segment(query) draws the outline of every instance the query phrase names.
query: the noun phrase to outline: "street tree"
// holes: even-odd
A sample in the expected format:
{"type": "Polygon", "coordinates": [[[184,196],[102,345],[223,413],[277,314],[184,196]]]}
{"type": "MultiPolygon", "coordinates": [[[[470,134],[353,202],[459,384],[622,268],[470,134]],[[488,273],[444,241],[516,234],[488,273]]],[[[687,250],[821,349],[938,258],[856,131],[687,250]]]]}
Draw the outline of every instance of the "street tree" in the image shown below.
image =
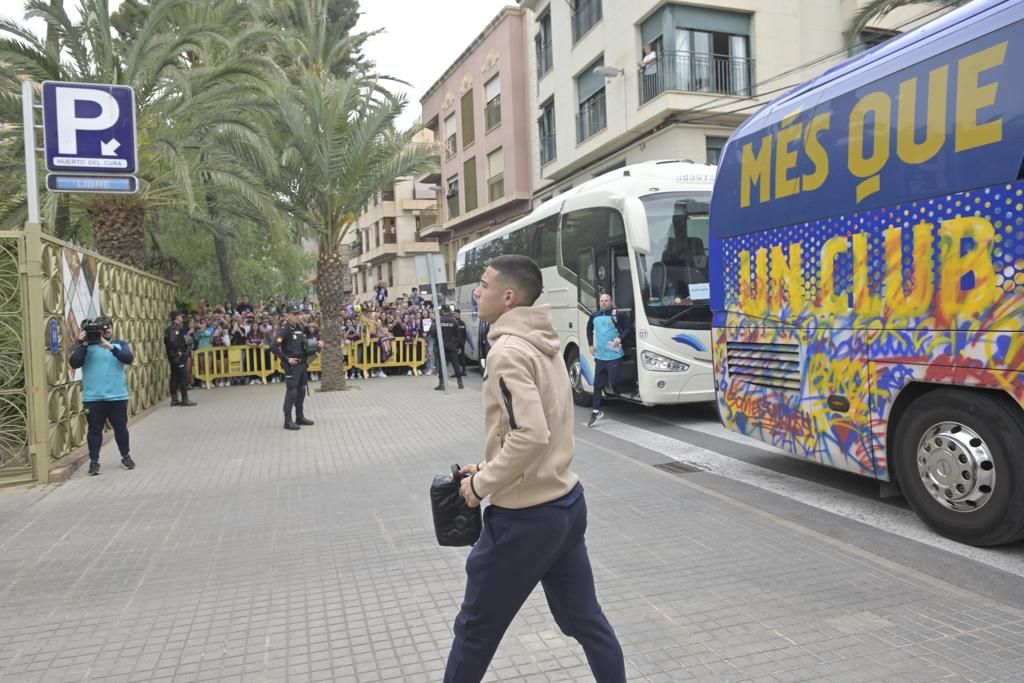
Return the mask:
{"type": "Polygon", "coordinates": [[[306,70],[295,75],[293,85],[278,97],[281,125],[283,180],[280,190],[282,205],[302,233],[317,244],[316,284],[323,315],[322,333],[324,342],[322,388],[324,392],[346,388],[342,362],[343,343],[338,319],[345,304],[344,293],[349,249],[343,247],[343,239],[376,194],[399,178],[419,174],[437,166],[435,148],[413,143],[416,129],[400,131],[394,126],[405,105],[405,98],[381,93],[374,82],[358,77],[335,79],[306,70]]]}
{"type": "Polygon", "coordinates": [[[878,21],[897,9],[917,5],[929,5],[937,9],[942,7],[953,8],[967,4],[971,0],[869,0],[854,15],[847,27],[846,33],[851,43],[856,43],[861,33],[874,22],[878,21]]]}

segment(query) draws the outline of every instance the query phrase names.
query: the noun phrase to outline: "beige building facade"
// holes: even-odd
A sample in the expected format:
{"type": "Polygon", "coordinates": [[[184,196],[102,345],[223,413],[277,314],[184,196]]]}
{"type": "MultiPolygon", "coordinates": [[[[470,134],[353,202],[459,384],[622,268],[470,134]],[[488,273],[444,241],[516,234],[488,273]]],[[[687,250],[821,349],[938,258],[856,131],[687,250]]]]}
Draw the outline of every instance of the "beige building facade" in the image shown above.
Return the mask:
{"type": "Polygon", "coordinates": [[[900,9],[850,42],[842,31],[867,0],[723,0],[687,3],[658,0],[576,0],[521,0],[521,6],[530,11],[528,44],[534,106],[534,198],[544,200],[604,172],[628,164],[657,159],[681,159],[714,164],[730,132],[757,109],[800,82],[817,75],[856,52],[938,16],[942,10],[930,3],[900,9]],[[645,57],[645,45],[653,54],[645,57]]]}
{"type": "Polygon", "coordinates": [[[351,249],[350,269],[351,277],[351,300],[356,303],[373,299],[377,282],[384,282],[389,291],[389,302],[407,296],[417,282],[415,259],[416,255],[439,252],[437,237],[423,237],[423,226],[436,224],[437,193],[433,185],[410,178],[399,178],[392,186],[375,197],[346,237],[351,249]]]}

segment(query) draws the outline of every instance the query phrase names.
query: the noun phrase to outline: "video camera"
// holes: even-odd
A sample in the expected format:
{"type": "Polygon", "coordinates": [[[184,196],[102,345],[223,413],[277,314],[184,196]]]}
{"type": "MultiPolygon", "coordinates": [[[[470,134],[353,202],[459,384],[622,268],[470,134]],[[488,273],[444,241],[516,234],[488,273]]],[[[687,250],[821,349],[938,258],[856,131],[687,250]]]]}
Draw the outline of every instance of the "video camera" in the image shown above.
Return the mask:
{"type": "Polygon", "coordinates": [[[86,334],[86,343],[91,344],[96,344],[100,343],[104,329],[111,327],[112,323],[109,317],[102,316],[92,320],[84,320],[82,324],[81,328],[86,334]]]}

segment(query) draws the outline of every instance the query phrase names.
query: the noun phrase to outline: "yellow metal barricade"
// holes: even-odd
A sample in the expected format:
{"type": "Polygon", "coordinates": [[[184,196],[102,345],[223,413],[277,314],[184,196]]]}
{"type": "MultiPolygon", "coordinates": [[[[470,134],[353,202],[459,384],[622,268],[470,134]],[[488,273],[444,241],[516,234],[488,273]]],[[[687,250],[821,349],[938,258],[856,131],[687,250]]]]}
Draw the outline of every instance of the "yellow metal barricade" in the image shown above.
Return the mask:
{"type": "MultiPolygon", "coordinates": [[[[193,373],[196,379],[210,386],[215,380],[257,377],[265,384],[275,374],[285,375],[285,370],[279,358],[272,355],[266,347],[233,346],[229,347],[210,347],[193,352],[193,373]]],[[[427,346],[424,338],[411,341],[398,337],[391,341],[391,354],[387,361],[383,359],[382,348],[377,340],[363,340],[348,344],[345,352],[348,369],[358,369],[366,372],[380,368],[407,368],[417,375],[427,360],[427,346]]],[[[306,367],[309,372],[322,372],[321,355],[316,355],[306,367]]]]}
{"type": "Polygon", "coordinates": [[[391,341],[391,356],[385,361],[382,357],[382,350],[378,341],[372,339],[349,343],[347,351],[347,369],[358,369],[366,372],[370,370],[381,368],[407,368],[416,375],[420,375],[420,368],[426,363],[427,346],[425,340],[419,338],[409,341],[401,337],[397,337],[391,341]]]}

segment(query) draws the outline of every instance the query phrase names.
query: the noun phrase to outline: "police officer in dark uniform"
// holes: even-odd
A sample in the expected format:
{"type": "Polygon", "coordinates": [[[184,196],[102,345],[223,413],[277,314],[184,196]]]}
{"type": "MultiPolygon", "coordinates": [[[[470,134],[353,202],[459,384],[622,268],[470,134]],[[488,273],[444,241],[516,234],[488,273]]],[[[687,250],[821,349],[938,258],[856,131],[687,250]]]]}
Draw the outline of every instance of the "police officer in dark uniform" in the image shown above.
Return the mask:
{"type": "Polygon", "coordinates": [[[195,402],[190,401],[188,397],[188,378],[187,365],[190,352],[186,331],[182,324],[183,316],[177,309],[170,312],[171,324],[166,328],[164,339],[166,352],[170,367],[170,378],[171,406],[196,406],[195,402]]]}
{"type": "MultiPolygon", "coordinates": [[[[435,365],[438,369],[438,385],[435,390],[444,391],[444,378],[447,373],[447,368],[442,364],[440,348],[443,339],[444,348],[446,359],[453,367],[459,389],[463,389],[463,376],[459,360],[460,344],[464,342],[464,337],[460,330],[457,322],[448,306],[443,306],[441,310],[440,325],[441,338],[435,346],[435,365]]],[[[429,335],[437,338],[437,325],[431,328],[429,335]]]]}
{"type": "Polygon", "coordinates": [[[308,388],[308,330],[299,321],[300,306],[290,303],[285,309],[286,322],[278,331],[271,345],[271,352],[280,358],[286,374],[286,391],[284,403],[284,430],[297,430],[302,426],[312,426],[314,422],[305,417],[303,410],[304,401],[308,388]],[[295,410],[295,421],[291,420],[293,405],[295,410]]]}

